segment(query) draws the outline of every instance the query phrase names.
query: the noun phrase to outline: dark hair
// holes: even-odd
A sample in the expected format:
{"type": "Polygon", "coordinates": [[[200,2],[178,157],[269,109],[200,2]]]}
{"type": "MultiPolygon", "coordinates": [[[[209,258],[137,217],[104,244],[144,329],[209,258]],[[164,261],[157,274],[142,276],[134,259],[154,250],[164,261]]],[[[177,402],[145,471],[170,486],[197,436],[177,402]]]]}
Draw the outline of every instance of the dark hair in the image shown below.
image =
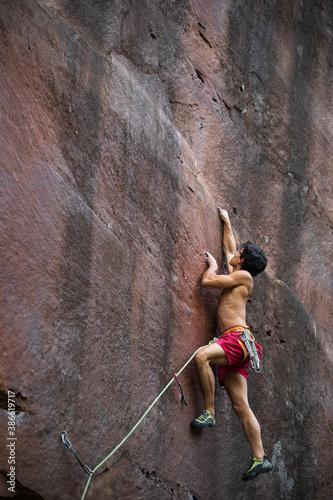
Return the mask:
{"type": "Polygon", "coordinates": [[[241,256],[244,260],[242,263],[242,270],[248,271],[252,276],[256,276],[260,273],[266,268],[267,264],[267,258],[263,250],[258,246],[249,241],[242,245],[240,252],[241,256]]]}

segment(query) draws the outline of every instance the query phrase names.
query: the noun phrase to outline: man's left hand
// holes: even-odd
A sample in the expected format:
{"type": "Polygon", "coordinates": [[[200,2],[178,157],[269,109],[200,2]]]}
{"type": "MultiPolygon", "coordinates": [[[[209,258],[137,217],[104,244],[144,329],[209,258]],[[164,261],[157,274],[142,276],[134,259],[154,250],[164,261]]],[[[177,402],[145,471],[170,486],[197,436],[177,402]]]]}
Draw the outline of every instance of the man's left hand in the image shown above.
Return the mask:
{"type": "Polygon", "coordinates": [[[213,256],[208,252],[204,252],[206,253],[206,260],[209,267],[214,265],[217,269],[217,263],[213,256]]]}

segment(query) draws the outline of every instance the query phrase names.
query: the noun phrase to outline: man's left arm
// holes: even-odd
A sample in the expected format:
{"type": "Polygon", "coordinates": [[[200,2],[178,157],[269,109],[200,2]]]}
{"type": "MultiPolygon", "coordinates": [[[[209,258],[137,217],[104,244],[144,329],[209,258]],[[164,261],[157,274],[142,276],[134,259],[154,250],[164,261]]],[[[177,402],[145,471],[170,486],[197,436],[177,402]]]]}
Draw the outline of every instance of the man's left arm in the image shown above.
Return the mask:
{"type": "Polygon", "coordinates": [[[216,261],[207,251],[207,262],[209,267],[204,274],[201,283],[203,287],[208,289],[217,288],[231,288],[242,285],[248,286],[251,285],[252,278],[248,272],[243,270],[235,271],[230,274],[226,275],[221,275],[217,274],[218,266],[216,261]]]}

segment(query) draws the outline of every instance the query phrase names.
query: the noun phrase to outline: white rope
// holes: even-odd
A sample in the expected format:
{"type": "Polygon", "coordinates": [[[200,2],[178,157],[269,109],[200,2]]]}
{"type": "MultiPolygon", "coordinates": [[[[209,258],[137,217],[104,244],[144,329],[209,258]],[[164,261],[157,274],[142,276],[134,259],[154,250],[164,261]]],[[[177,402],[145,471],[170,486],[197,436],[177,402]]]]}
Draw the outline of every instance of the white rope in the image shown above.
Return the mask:
{"type": "MultiPolygon", "coordinates": [[[[152,403],[139,420],[129,432],[117,446],[111,451],[109,455],[105,458],[95,467],[90,475],[86,485],[85,489],[81,498],[81,500],[84,500],[86,494],[91,480],[96,471],[120,448],[135,430],[140,424],[153,407],[164,393],[170,386],[175,379],[174,376],[159,394],[152,403]]],[[[176,374],[177,377],[186,367],[194,357],[200,349],[207,346],[203,346],[198,349],[194,353],[183,366],[176,374]]]]}

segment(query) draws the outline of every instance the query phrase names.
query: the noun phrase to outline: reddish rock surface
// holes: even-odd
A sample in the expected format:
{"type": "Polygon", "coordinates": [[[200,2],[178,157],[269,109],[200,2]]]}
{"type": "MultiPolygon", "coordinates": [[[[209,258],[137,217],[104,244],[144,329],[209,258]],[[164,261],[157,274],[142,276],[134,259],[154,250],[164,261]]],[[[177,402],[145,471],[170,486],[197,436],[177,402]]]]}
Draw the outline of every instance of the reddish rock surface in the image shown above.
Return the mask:
{"type": "Polygon", "coordinates": [[[221,226],[216,207],[221,206],[229,210],[239,241],[253,239],[264,248],[270,261],[266,273],[257,278],[247,320],[265,350],[264,373],[249,376],[250,403],[261,424],[265,448],[274,465],[273,472],[247,484],[239,480],[252,455],[225,392],[216,390],[217,428],[193,433],[188,424],[203,407],[194,363],[179,376],[189,405],[181,410],[178,387],[173,384],[122,448],[102,466],[91,483],[86,499],[275,499],[330,500],[332,493],[333,391],[332,288],[332,159],[333,8],[331,0],[235,1],[137,1],[3,0],[0,5],[1,266],[1,425],[0,498],[8,498],[7,399],[8,389],[16,393],[16,494],[15,499],[68,500],[81,497],[88,477],[60,439],[64,428],[82,460],[93,469],[119,443],[174,374],[200,345],[207,343],[215,332],[216,294],[200,288],[200,280],[205,267],[204,250],[221,257],[221,226]]]}

